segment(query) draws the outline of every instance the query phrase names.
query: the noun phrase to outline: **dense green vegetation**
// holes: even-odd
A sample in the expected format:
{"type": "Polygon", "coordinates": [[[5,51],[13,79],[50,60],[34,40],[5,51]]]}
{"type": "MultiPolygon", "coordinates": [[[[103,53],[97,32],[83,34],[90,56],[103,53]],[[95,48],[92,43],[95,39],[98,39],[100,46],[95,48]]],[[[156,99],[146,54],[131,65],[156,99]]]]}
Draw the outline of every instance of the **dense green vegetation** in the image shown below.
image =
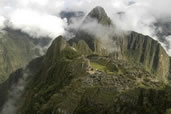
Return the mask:
{"type": "Polygon", "coordinates": [[[156,114],[164,113],[171,105],[170,96],[170,87],[165,85],[162,81],[158,80],[157,77],[146,70],[146,69],[143,65],[136,63],[130,63],[127,61],[114,59],[111,57],[107,57],[96,55],[83,56],[75,47],[74,51],[71,45],[70,47],[66,41],[59,36],[52,44],[49,51],[45,57],[44,62],[50,62],[51,58],[56,57],[51,64],[45,64],[43,63],[41,68],[30,81],[23,96],[24,103],[20,109],[18,113],[25,114],[35,114],[39,113],[43,114],[60,113],[93,114],[115,113],[124,114],[126,113],[131,114],[134,112],[136,113],[149,114],[153,113],[156,114]],[[52,46],[56,46],[59,42],[63,43],[62,47],[58,45],[59,47],[55,48],[52,46]],[[66,50],[71,52],[65,53],[66,50]]]}

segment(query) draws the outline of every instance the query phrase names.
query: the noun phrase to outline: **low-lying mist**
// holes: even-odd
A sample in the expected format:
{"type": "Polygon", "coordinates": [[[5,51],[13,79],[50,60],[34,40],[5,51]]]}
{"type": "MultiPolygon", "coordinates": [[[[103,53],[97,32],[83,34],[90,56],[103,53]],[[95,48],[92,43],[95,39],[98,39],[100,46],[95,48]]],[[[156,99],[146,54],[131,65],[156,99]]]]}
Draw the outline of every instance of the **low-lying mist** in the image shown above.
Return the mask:
{"type": "Polygon", "coordinates": [[[19,103],[23,103],[21,101],[21,95],[23,94],[25,86],[26,85],[29,74],[29,71],[25,69],[23,71],[23,75],[15,85],[14,83],[9,91],[8,95],[8,99],[7,100],[3,106],[2,111],[1,110],[0,114],[17,114],[17,110],[20,106],[21,104],[19,103]]]}

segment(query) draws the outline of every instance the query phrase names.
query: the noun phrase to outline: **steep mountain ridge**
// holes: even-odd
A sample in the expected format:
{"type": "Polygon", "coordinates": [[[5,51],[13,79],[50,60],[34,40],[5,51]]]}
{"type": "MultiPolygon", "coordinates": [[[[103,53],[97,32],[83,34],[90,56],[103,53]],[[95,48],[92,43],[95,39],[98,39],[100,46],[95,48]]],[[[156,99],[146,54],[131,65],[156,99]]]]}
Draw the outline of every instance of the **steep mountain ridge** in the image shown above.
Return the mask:
{"type": "Polygon", "coordinates": [[[85,52],[76,51],[79,49],[71,47],[61,36],[54,41],[46,54],[42,63],[40,71],[37,72],[27,87],[23,98],[25,102],[18,113],[25,114],[33,114],[40,113],[44,114],[59,113],[102,113],[102,114],[106,112],[111,113],[126,113],[131,114],[132,112],[141,113],[165,113],[166,109],[171,107],[170,96],[170,87],[164,84],[153,75],[144,69],[143,65],[130,63],[126,61],[113,59],[113,58],[91,54],[86,57],[86,56],[81,55],[85,52]],[[157,100],[157,104],[153,104],[153,100],[157,100]],[[152,99],[146,101],[144,99],[152,99]],[[147,109],[146,105],[150,106],[147,109]],[[160,100],[156,98],[161,97],[160,100]],[[152,98],[151,96],[156,96],[152,98]],[[160,107],[160,110],[157,109],[160,107]],[[114,101],[111,99],[115,99],[114,101]],[[165,103],[167,104],[165,107],[165,103]],[[125,99],[130,98],[127,100],[125,99]]]}
{"type": "Polygon", "coordinates": [[[13,72],[19,68],[23,67],[34,58],[40,56],[41,54],[38,47],[42,47],[47,46],[50,40],[46,39],[43,39],[39,41],[37,38],[37,40],[32,38],[28,35],[18,30],[14,30],[7,28],[0,33],[0,70],[0,83],[8,79],[9,74],[13,72]]]}
{"type": "MultiPolygon", "coordinates": [[[[168,77],[170,74],[170,58],[164,49],[159,43],[148,36],[145,36],[139,33],[138,33],[131,31],[127,32],[122,31],[119,35],[117,34],[105,33],[108,34],[108,38],[98,38],[100,37],[86,31],[82,31],[82,29],[81,29],[79,30],[78,30],[75,37],[69,41],[71,45],[75,42],[78,42],[80,39],[86,41],[86,42],[92,50],[98,53],[99,54],[104,56],[109,54],[108,51],[105,46],[108,45],[113,45],[108,48],[117,48],[118,51],[114,51],[113,55],[120,60],[126,60],[135,62],[143,64],[147,70],[154,74],[161,80],[167,83],[168,77]],[[108,43],[109,42],[115,41],[114,42],[109,44],[109,43],[104,45],[104,43],[102,43],[109,39],[108,43]]],[[[109,21],[110,19],[105,12],[103,8],[99,7],[96,7],[89,13],[83,22],[83,27],[86,21],[87,24],[90,21],[89,18],[97,20],[104,28],[108,28],[106,26],[110,27],[109,31],[112,27],[113,32],[115,32],[115,26],[109,21]],[[108,24],[104,23],[107,22],[108,24]]],[[[100,29],[98,28],[93,28],[96,29],[100,29]]]]}
{"type": "Polygon", "coordinates": [[[103,25],[111,25],[112,23],[111,19],[108,17],[105,11],[102,7],[97,6],[97,7],[94,8],[86,17],[83,22],[83,24],[90,23],[88,22],[93,20],[93,19],[97,20],[97,22],[103,25]]]}
{"type": "MultiPolygon", "coordinates": [[[[125,33],[124,31],[122,35],[115,35],[108,37],[114,41],[113,46],[118,48],[118,51],[110,52],[103,44],[103,40],[95,35],[87,33],[88,32],[78,30],[75,37],[68,41],[62,36],[57,37],[52,43],[47,51],[46,55],[30,63],[25,69],[31,69],[27,81],[25,89],[20,99],[21,103],[14,104],[18,106],[16,114],[95,114],[102,114],[106,113],[113,114],[113,113],[120,114],[165,114],[170,107],[171,109],[171,87],[167,84],[169,68],[169,57],[159,43],[151,38],[135,32],[125,33]]],[[[6,90],[4,94],[0,96],[1,107],[7,98],[8,90],[12,87],[12,83],[7,82],[14,82],[8,80],[0,86],[0,92],[6,90]]],[[[13,74],[10,79],[15,80],[17,76],[22,77],[22,70],[13,74]]],[[[99,10],[99,6],[92,10],[94,10],[99,10]]],[[[105,19],[101,19],[106,23],[105,19]]],[[[105,25],[105,24],[100,22],[100,24],[105,25]]],[[[16,79],[15,83],[17,83],[16,79]]]]}

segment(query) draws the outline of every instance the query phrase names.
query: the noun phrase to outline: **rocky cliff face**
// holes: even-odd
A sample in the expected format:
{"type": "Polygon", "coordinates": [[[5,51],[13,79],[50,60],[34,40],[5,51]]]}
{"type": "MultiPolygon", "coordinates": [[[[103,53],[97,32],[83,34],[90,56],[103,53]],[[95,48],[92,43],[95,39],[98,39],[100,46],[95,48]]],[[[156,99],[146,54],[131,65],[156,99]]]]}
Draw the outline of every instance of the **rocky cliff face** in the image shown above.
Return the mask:
{"type": "Polygon", "coordinates": [[[125,56],[126,56],[129,61],[133,61],[136,62],[141,63],[145,66],[146,70],[147,70],[156,75],[157,78],[158,76],[158,79],[163,81],[166,82],[167,82],[170,68],[169,69],[170,62],[168,61],[170,61],[169,57],[166,52],[163,48],[159,43],[148,36],[145,36],[141,34],[139,34],[135,32],[132,32],[125,38],[126,42],[122,45],[125,47],[122,47],[124,55],[125,56]]]}
{"type": "Polygon", "coordinates": [[[8,78],[9,74],[13,72],[19,68],[24,66],[25,65],[34,58],[39,56],[41,55],[38,47],[42,47],[48,44],[49,40],[44,39],[44,42],[43,39],[39,41],[39,40],[34,39],[18,30],[14,30],[7,28],[2,32],[0,34],[0,83],[4,81],[8,78]]]}
{"type": "MultiPolygon", "coordinates": [[[[114,47],[117,47],[117,51],[109,51],[104,44],[102,39],[93,34],[88,34],[87,32],[78,30],[75,37],[68,41],[62,36],[60,36],[54,40],[52,44],[47,51],[46,55],[30,63],[25,69],[29,69],[30,73],[28,75],[27,82],[19,100],[22,101],[17,106],[17,110],[15,110],[17,114],[87,114],[102,114],[106,113],[111,114],[115,113],[118,114],[165,114],[170,107],[171,109],[171,88],[169,84],[165,83],[168,79],[169,66],[169,57],[158,42],[147,36],[133,32],[127,33],[123,32],[123,34],[118,36],[115,34],[110,34],[108,38],[112,39],[112,43],[114,47]]],[[[12,84],[7,82],[17,82],[18,77],[16,81],[10,81],[10,80],[15,80],[16,75],[22,78],[24,70],[20,70],[12,75],[10,79],[0,86],[0,92],[5,90],[6,92],[0,96],[1,97],[0,101],[3,101],[2,106],[7,96],[10,97],[7,92],[12,86],[12,84]]],[[[98,14],[104,14],[101,8],[97,7],[91,12],[98,12],[98,14]]],[[[108,18],[104,18],[102,22],[107,22],[108,18]]],[[[101,25],[108,26],[100,21],[98,21],[101,25]]],[[[92,15],[97,15],[95,14],[89,13],[92,15]]]]}

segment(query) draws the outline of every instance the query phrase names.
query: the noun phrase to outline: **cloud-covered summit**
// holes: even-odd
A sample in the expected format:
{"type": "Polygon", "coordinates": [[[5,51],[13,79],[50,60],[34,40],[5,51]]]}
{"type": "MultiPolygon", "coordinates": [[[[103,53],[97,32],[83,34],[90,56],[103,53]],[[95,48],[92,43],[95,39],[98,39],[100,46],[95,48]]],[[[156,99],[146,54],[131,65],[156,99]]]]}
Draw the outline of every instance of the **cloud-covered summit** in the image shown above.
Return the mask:
{"type": "Polygon", "coordinates": [[[65,19],[61,19],[59,15],[61,11],[69,10],[76,11],[82,11],[88,13],[92,9],[97,6],[102,6],[113,20],[122,28],[128,30],[132,30],[146,34],[152,36],[155,34],[152,25],[157,19],[168,20],[171,15],[170,9],[171,1],[169,0],[164,0],[166,1],[160,0],[156,1],[156,0],[109,0],[106,3],[106,0],[23,0],[0,0],[0,26],[4,26],[4,22],[5,24],[8,19],[8,25],[16,29],[24,29],[22,30],[33,35],[34,33],[36,37],[43,35],[45,36],[47,35],[53,37],[59,34],[64,34],[65,28],[67,24],[65,19]],[[126,13],[122,17],[118,16],[118,12],[122,12],[126,13]]]}
{"type": "MultiPolygon", "coordinates": [[[[7,26],[16,29],[20,29],[25,32],[35,37],[50,36],[48,37],[54,38],[59,35],[64,34],[68,26],[66,19],[60,17],[60,12],[65,11],[81,11],[86,14],[96,6],[102,6],[105,10],[113,22],[120,28],[126,30],[131,30],[145,34],[150,36],[157,40],[158,38],[155,31],[159,28],[153,24],[158,22],[158,20],[162,21],[167,22],[171,21],[171,14],[170,9],[171,1],[169,0],[131,0],[107,0],[109,1],[103,0],[0,0],[0,29],[7,26]]],[[[82,20],[73,20],[73,24],[78,24],[82,20]]],[[[167,38],[165,42],[171,42],[167,38]]]]}

